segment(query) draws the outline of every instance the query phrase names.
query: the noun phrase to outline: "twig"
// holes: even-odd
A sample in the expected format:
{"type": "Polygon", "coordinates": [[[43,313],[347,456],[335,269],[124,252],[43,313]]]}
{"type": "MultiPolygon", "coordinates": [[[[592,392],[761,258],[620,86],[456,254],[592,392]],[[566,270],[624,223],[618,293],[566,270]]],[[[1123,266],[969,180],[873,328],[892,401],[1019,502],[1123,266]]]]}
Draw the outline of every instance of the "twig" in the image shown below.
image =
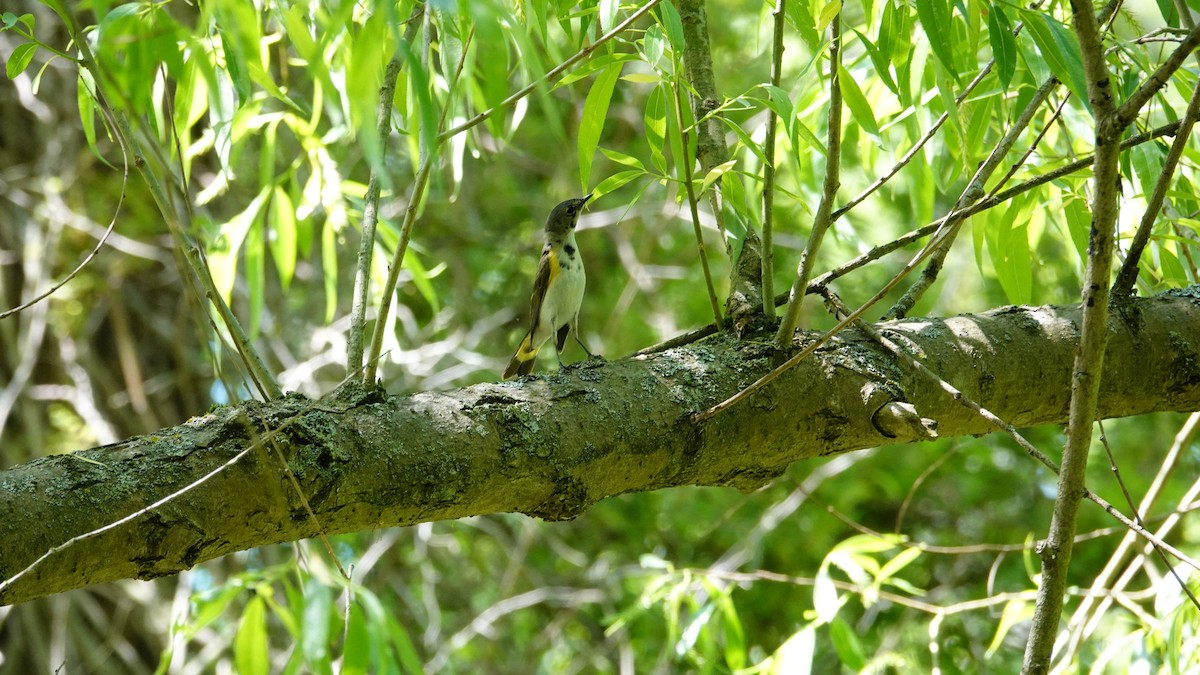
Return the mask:
{"type": "MultiPolygon", "coordinates": [[[[911,161],[920,151],[936,134],[942,125],[949,119],[950,111],[944,111],[919,140],[887,171],[861,192],[842,206],[832,212],[831,220],[836,221],[884,185],[911,161]]],[[[963,90],[955,99],[956,105],[961,105],[975,88],[983,81],[990,72],[994,64],[994,60],[983,67],[977,75],[965,86],[963,90]]],[[[1018,24],[1014,30],[1014,35],[1020,30],[1023,24],[1018,24]]]]}
{"type": "MultiPolygon", "coordinates": [[[[375,243],[381,187],[380,167],[372,165],[363,209],[362,232],[356,263],[351,315],[351,324],[348,337],[346,373],[358,372],[363,364],[366,307],[368,303],[371,267],[375,243]]],[[[392,127],[391,120],[395,89],[401,66],[400,54],[395,52],[385,68],[377,109],[377,138],[382,157],[386,152],[392,127]]],[[[413,8],[403,40],[411,45],[420,24],[415,20],[424,10],[424,5],[418,4],[413,8]]]]}
{"type": "Polygon", "coordinates": [[[623,32],[662,0],[649,0],[646,4],[633,13],[624,21],[538,79],[530,83],[495,106],[452,128],[438,134],[437,141],[442,142],[483,122],[497,112],[511,106],[545,83],[552,80],[580,61],[586,58],[599,47],[623,32]]]}
{"type": "Polygon", "coordinates": [[[1193,126],[1200,114],[1200,87],[1195,87],[1177,133],[1167,155],[1152,192],[1150,196],[1124,262],[1117,277],[1112,293],[1114,297],[1122,297],[1131,295],[1137,279],[1138,264],[1162,208],[1166,192],[1173,184],[1176,170],[1188,141],[1193,126]]]}
{"type": "Polygon", "coordinates": [[[831,216],[832,206],[840,185],[840,158],[842,134],[842,96],[840,90],[841,52],[841,15],[840,9],[829,24],[830,36],[830,94],[827,123],[826,164],[822,196],[805,249],[802,253],[790,291],[790,298],[773,341],[777,349],[787,349],[792,343],[799,320],[800,312],[815,262],[825,234],[832,221],[831,216]]]}
{"type": "Polygon", "coordinates": [[[1110,75],[1103,54],[1102,39],[1092,3],[1085,0],[1071,0],[1072,19],[1080,47],[1085,77],[1096,128],[1091,231],[1082,292],[1082,323],[1080,344],[1072,374],[1068,429],[1052,519],[1045,544],[1040,550],[1043,577],[1024,656],[1023,673],[1047,673],[1061,615],[1069,565],[1096,410],[1103,361],[1108,339],[1107,325],[1111,268],[1113,260],[1118,199],[1120,133],[1124,127],[1113,98],[1110,75]]]}
{"type": "MultiPolygon", "coordinates": [[[[764,145],[765,160],[763,170],[763,230],[761,263],[762,271],[762,293],[764,298],[772,298],[774,294],[773,273],[773,211],[775,182],[776,140],[778,117],[772,109],[769,114],[764,145]]],[[[784,29],[786,21],[786,0],[777,0],[773,12],[774,20],[773,51],[771,83],[777,91],[781,80],[784,29]]],[[[764,314],[768,321],[774,321],[776,316],[774,304],[770,302],[763,302],[764,314]]]]}
{"type": "MultiPolygon", "coordinates": [[[[906,352],[868,323],[856,318],[854,325],[905,363],[908,367],[927,379],[934,382],[954,400],[993,424],[1016,442],[1032,457],[1054,472],[1060,474],[1061,469],[1048,457],[1024,438],[1014,426],[980,405],[906,352]]],[[[1157,536],[1147,530],[1139,520],[1135,521],[1122,514],[1112,505],[1085,487],[1081,486],[1081,494],[1101,507],[1109,514],[1154,545],[1168,551],[1193,568],[1200,572],[1200,563],[1177,549],[1168,545],[1157,536]]],[[[842,314],[848,310],[834,294],[826,293],[824,298],[842,314]]]]}
{"type": "MultiPolygon", "coordinates": [[[[715,324],[719,328],[723,323],[720,306],[713,282],[706,249],[703,239],[695,190],[692,180],[692,160],[688,153],[689,135],[683,120],[683,101],[680,87],[677,82],[672,88],[675,95],[675,109],[676,123],[680,131],[681,145],[679,151],[678,164],[683,174],[683,181],[686,190],[699,257],[706,285],[707,292],[714,318],[715,324]]],[[[674,57],[677,76],[678,74],[678,61],[674,57]]]]}
{"type": "MultiPolygon", "coordinates": [[[[822,286],[934,232],[942,225],[943,218],[908,233],[891,242],[874,247],[869,251],[816,278],[809,283],[806,293],[814,293],[822,286]]],[[[972,205],[961,214],[965,218],[994,207],[1030,190],[1086,168],[1092,163],[1093,157],[1090,155],[1030,179],[972,205]]],[[[1131,137],[1122,142],[1121,149],[1125,150],[1152,140],[1177,133],[1181,122],[1177,121],[1131,137]]],[[[778,306],[788,300],[788,293],[781,293],[774,298],[778,306]]]]}
{"type": "MultiPolygon", "coordinates": [[[[955,211],[962,212],[986,195],[984,185],[1001,163],[1018,138],[1032,122],[1034,115],[1059,82],[1051,76],[1037,89],[1021,114],[1008,130],[1005,135],[977,170],[955,205],[955,211]]],[[[933,284],[941,270],[946,256],[957,235],[965,216],[948,221],[949,235],[938,247],[918,279],[885,314],[884,318],[899,318],[904,316],[933,284]]]]}
{"type": "Polygon", "coordinates": [[[1178,46],[1158,68],[1115,110],[1111,121],[1107,122],[1112,128],[1105,131],[1118,132],[1126,127],[1135,119],[1142,109],[1167,83],[1172,75],[1182,66],[1184,61],[1200,44],[1200,25],[1191,29],[1178,46]]]}
{"type": "MultiPolygon", "coordinates": [[[[1103,422],[1097,422],[1101,443],[1109,460],[1110,469],[1132,514],[1134,521],[1143,526],[1143,521],[1138,509],[1124,481],[1103,429],[1103,422]]],[[[1200,608],[1200,602],[1184,580],[1176,570],[1174,565],[1169,561],[1161,548],[1152,542],[1151,546],[1163,564],[1195,607],[1200,608]]]]}
{"type": "Polygon", "coordinates": [[[77,266],[59,281],[46,290],[20,305],[0,313],[0,320],[29,308],[53,294],[77,276],[95,257],[107,241],[114,229],[126,195],[129,173],[128,155],[122,145],[122,158],[124,163],[120,194],[111,219],[106,229],[93,248],[77,266]]]}
{"type": "MultiPolygon", "coordinates": [[[[1158,471],[1143,495],[1138,510],[1147,513],[1153,506],[1180,460],[1190,446],[1191,442],[1200,426],[1200,413],[1192,413],[1177,433],[1158,471]]],[[[1117,577],[1118,570],[1136,542],[1133,533],[1129,532],[1122,539],[1103,570],[1091,581],[1092,590],[1105,589],[1120,593],[1143,568],[1144,552],[1124,565],[1124,571],[1117,577]]],[[[1092,599],[1083,600],[1068,623],[1067,630],[1069,644],[1059,651],[1058,660],[1069,658],[1070,653],[1078,648],[1083,636],[1095,630],[1111,602],[1109,598],[1099,598],[1093,607],[1092,599]]],[[[1194,481],[1187,493],[1182,496],[1178,502],[1184,509],[1177,508],[1158,517],[1166,519],[1155,533],[1164,539],[1181,520],[1181,516],[1200,492],[1200,481],[1194,481]]]]}
{"type": "Polygon", "coordinates": [[[183,223],[171,197],[155,173],[148,165],[126,117],[111,106],[104,88],[104,80],[87,40],[83,39],[71,13],[62,10],[59,14],[83,57],[81,63],[92,75],[96,88],[96,100],[124,151],[134,155],[134,165],[139,171],[166,222],[178,249],[186,260],[193,289],[202,299],[207,298],[217,310],[218,315],[228,330],[237,352],[247,369],[247,373],[265,399],[275,399],[283,396],[281,389],[215,285],[201,247],[189,235],[190,224],[183,223]]]}

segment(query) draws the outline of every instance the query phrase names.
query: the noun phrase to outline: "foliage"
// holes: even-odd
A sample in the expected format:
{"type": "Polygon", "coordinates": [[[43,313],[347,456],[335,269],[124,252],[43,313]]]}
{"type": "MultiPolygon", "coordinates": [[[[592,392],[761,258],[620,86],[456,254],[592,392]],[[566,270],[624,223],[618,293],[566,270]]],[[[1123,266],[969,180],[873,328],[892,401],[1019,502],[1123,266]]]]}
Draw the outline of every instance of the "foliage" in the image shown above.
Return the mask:
{"type": "MultiPolygon", "coordinates": [[[[835,222],[818,264],[827,270],[949,213],[974,174],[1049,77],[1060,81],[984,188],[988,196],[1027,186],[967,220],[971,244],[960,243],[916,313],[975,311],[1006,303],[1075,302],[1088,241],[1089,174],[1085,167],[1036,186],[1027,183],[1090,152],[1091,117],[1078,49],[1064,2],[1033,10],[1005,2],[795,0],[785,3],[785,81],[769,85],[771,3],[709,7],[712,54],[722,98],[710,114],[726,131],[731,159],[700,175],[681,13],[668,1],[555,76],[549,74],[640,8],[617,0],[310,3],[217,1],[47,4],[0,16],[7,77],[0,104],[37,133],[32,140],[0,135],[3,164],[27,171],[0,202],[16,228],[0,228],[0,253],[40,244],[53,255],[1,257],[3,306],[15,306],[70,270],[112,218],[119,255],[103,255],[51,299],[0,324],[4,355],[0,426],[11,446],[65,450],[154,430],[250,392],[224,322],[206,323],[162,222],[174,211],[188,213],[187,237],[203,244],[214,284],[269,359],[283,387],[322,395],[344,378],[352,270],[372,174],[384,188],[371,275],[374,303],[390,305],[383,379],[394,393],[492,380],[519,336],[543,216],[562,197],[596,193],[579,238],[591,276],[582,321],[590,343],[619,356],[710,320],[682,188],[689,175],[698,196],[721,190],[721,212],[705,213],[708,250],[738,249],[747,232],[760,229],[765,121],[778,116],[775,286],[786,289],[823,190],[831,22],[843,23],[839,91],[846,107],[839,206],[866,191],[929,134],[929,139],[889,180],[835,222]],[[395,298],[379,298],[423,156],[434,162],[395,298]],[[386,141],[376,135],[380,88],[393,58],[399,67],[386,141]],[[126,166],[144,168],[174,195],[163,205],[150,188],[121,181],[126,166]],[[69,34],[85,36],[95,62],[88,62],[69,34]],[[65,395],[36,389],[65,381],[65,395]],[[30,140],[46,143],[30,161],[30,140]]],[[[988,438],[861,453],[803,467],[754,496],[690,488],[612,499],[570,524],[501,516],[334,538],[337,557],[356,568],[349,583],[332,573],[326,552],[305,545],[251,552],[104,602],[141,609],[125,631],[79,630],[67,654],[93,672],[236,670],[242,672],[590,671],[619,669],[722,672],[973,672],[984,659],[997,671],[1016,671],[1037,580],[1031,541],[1044,533],[1055,483],[1005,438],[988,438]]],[[[1085,512],[1072,569],[1078,590],[1067,668],[1180,672],[1196,667],[1198,613],[1157,558],[1127,561],[1101,513],[1085,512]],[[1086,589],[1108,564],[1129,566],[1129,579],[1100,586],[1116,597],[1082,622],[1086,589]]],[[[1155,474],[1172,475],[1148,521],[1196,501],[1188,481],[1199,461],[1187,432],[1172,466],[1161,460],[1183,420],[1163,414],[1108,423],[1108,438],[1131,494],[1143,495],[1155,474]]],[[[1191,247],[1197,222],[1195,143],[1188,147],[1140,268],[1139,287],[1148,293],[1196,281],[1191,247]]],[[[1117,96],[1128,97],[1164,57],[1184,25],[1171,4],[1119,11],[1105,38],[1117,96]]],[[[63,648],[30,637],[56,612],[52,600],[0,612],[2,662],[56,669],[63,648]]],[[[1122,237],[1132,233],[1165,161],[1169,140],[1157,137],[1123,153],[1122,237]]],[[[1177,71],[1127,136],[1178,120],[1198,77],[1193,65],[1177,71]]],[[[833,287],[851,304],[868,299],[904,262],[885,257],[833,287]]],[[[1088,483],[1114,503],[1125,504],[1110,471],[1093,461],[1088,483]]],[[[1062,444],[1057,429],[1028,431],[1040,448],[1062,444]]],[[[1197,533],[1185,527],[1175,543],[1194,552],[1197,533]]],[[[5,464],[30,459],[9,450],[5,464]]]]}

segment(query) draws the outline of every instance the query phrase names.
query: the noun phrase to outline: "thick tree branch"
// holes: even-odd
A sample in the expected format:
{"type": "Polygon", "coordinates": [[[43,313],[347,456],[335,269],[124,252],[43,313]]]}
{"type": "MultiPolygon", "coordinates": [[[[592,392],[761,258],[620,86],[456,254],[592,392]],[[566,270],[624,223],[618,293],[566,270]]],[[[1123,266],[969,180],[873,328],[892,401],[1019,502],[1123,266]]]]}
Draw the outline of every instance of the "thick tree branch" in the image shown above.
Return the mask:
{"type": "MultiPolygon", "coordinates": [[[[751,491],[781,474],[792,461],[910,440],[886,436],[877,429],[874,413],[895,401],[911,403],[922,417],[936,420],[941,437],[987,433],[995,427],[901,364],[865,336],[851,329],[744,404],[696,426],[692,415],[728,397],[773,368],[770,347],[719,335],[683,348],[581,368],[522,384],[491,384],[400,398],[345,394],[315,404],[296,395],[277,401],[222,408],[174,428],[81,453],[97,465],[70,455],[46,457],[0,473],[0,512],[14,515],[0,521],[0,603],[14,603],[94,583],[168,575],[234,551],[315,536],[313,522],[263,439],[272,432],[321,524],[331,534],[500,512],[520,512],[548,519],[573,518],[601,499],[618,494],[684,485],[723,485],[751,491]],[[13,583],[9,580],[49,550],[156,503],[225,464],[210,480],[117,526],[57,551],[13,583]]],[[[878,324],[880,329],[971,398],[1018,427],[1066,421],[1072,360],[1079,341],[1080,309],[1073,307],[1007,308],[979,315],[878,324]]],[[[1186,338],[1200,334],[1200,287],[1183,292],[1133,300],[1108,322],[1112,336],[1097,408],[1097,418],[1200,408],[1200,341],[1186,338]]]]}

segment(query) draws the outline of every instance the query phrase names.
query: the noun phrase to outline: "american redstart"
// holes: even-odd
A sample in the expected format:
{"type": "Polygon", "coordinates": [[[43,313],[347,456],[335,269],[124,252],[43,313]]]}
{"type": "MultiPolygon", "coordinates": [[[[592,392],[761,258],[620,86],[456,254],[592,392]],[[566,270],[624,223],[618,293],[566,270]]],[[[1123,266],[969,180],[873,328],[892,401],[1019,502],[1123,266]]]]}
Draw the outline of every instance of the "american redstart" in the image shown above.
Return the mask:
{"type": "Polygon", "coordinates": [[[543,247],[531,298],[531,327],[502,375],[504,379],[528,374],[532,371],[539,349],[552,334],[557,338],[554,346],[562,368],[561,353],[569,333],[573,333],[576,340],[590,358],[592,354],[582,341],[578,331],[578,316],[585,287],[585,270],[575,241],[575,230],[580,212],[592,195],[564,201],[555,206],[548,217],[545,227],[545,243],[543,247]]]}

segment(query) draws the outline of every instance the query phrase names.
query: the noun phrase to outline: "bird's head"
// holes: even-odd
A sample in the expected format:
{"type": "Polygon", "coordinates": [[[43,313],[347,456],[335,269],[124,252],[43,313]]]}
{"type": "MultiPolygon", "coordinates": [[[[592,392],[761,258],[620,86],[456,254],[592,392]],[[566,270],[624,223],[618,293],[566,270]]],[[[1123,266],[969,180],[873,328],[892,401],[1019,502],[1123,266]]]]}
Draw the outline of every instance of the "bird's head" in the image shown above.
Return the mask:
{"type": "Polygon", "coordinates": [[[578,217],[586,203],[592,198],[591,194],[583,197],[565,200],[554,207],[549,216],[546,223],[546,233],[564,235],[572,231],[576,226],[578,217]]]}

